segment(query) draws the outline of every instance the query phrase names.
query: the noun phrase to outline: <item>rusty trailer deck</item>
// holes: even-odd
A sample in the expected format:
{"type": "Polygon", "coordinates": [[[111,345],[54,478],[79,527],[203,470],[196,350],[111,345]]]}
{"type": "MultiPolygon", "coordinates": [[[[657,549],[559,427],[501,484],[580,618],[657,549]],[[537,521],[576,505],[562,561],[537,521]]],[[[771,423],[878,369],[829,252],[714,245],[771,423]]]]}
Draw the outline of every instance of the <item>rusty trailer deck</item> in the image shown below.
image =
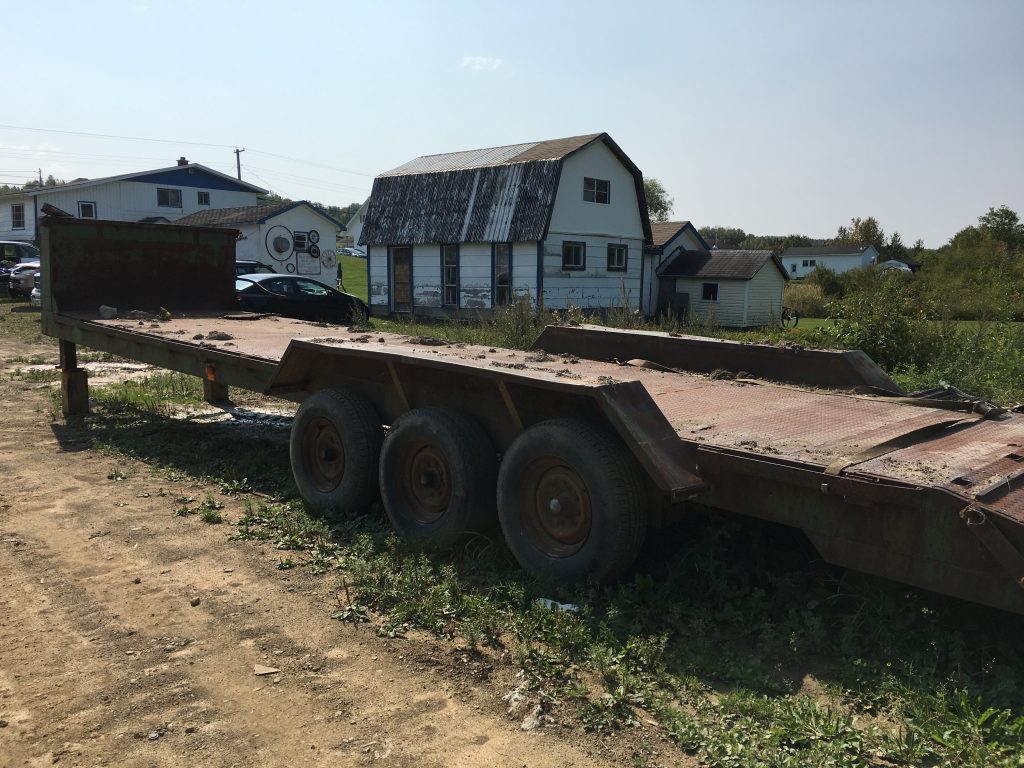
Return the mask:
{"type": "MultiPolygon", "coordinates": [[[[324,390],[349,389],[372,404],[384,425],[421,406],[455,407],[478,420],[500,455],[541,421],[567,416],[608,425],[619,435],[645,472],[652,526],[683,516],[689,500],[803,529],[826,561],[1018,613],[1024,608],[1024,415],[955,404],[819,389],[752,378],[724,379],[697,372],[724,358],[749,362],[783,374],[791,362],[812,379],[817,355],[730,346],[658,335],[548,329],[549,348],[525,352],[347,329],[279,318],[224,314],[232,304],[234,234],[221,230],[53,219],[43,227],[43,331],[61,339],[63,394],[84,403],[85,375],[74,363],[77,344],[204,378],[216,393],[231,385],[299,401],[324,390]],[[98,319],[99,304],[147,309],[170,306],[173,320],[98,319]],[[660,369],[598,359],[594,349],[612,349],[619,358],[665,353],[660,369]],[[106,274],[130,275],[131,280],[104,282],[106,274]]],[[[830,370],[833,386],[851,375],[887,390],[886,377],[859,352],[830,370]]]]}

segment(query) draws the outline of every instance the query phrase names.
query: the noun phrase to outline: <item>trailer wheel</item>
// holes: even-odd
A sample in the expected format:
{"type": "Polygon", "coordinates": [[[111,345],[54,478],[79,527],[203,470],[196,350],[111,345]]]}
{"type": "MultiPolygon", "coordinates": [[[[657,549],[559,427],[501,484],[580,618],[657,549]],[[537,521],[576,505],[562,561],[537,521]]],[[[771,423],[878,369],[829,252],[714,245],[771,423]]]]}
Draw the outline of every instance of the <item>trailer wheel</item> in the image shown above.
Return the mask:
{"type": "Polygon", "coordinates": [[[325,514],[364,508],[377,497],[377,469],[383,437],[381,421],[371,403],[361,395],[343,390],[322,390],[308,397],[297,411],[290,434],[290,458],[293,475],[301,496],[315,510],[325,514]]]}
{"type": "Polygon", "coordinates": [[[642,471],[629,451],[615,436],[584,422],[560,418],[535,425],[518,437],[503,458],[499,474],[497,499],[499,520],[507,543],[522,567],[534,574],[571,582],[590,578],[602,583],[616,579],[636,560],[648,526],[642,471]]]}
{"type": "Polygon", "coordinates": [[[380,490],[386,513],[394,528],[403,535],[445,545],[466,531],[482,532],[494,528],[495,512],[494,492],[497,470],[495,449],[485,431],[474,419],[458,412],[436,407],[410,410],[399,417],[391,427],[384,442],[380,464],[380,490]]]}

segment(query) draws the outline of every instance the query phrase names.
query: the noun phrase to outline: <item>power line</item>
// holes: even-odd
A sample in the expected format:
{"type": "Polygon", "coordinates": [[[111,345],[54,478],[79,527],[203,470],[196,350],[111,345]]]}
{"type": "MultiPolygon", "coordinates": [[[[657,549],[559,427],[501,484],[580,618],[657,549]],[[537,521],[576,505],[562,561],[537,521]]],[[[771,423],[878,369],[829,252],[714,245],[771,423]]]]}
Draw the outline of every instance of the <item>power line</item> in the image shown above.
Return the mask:
{"type": "MultiPolygon", "coordinates": [[[[66,135],[71,135],[110,139],[138,141],[206,147],[236,149],[237,145],[152,138],[69,130],[40,128],[5,124],[0,124],[0,128],[6,129],[66,135]]],[[[248,148],[250,151],[279,159],[322,168],[348,174],[371,177],[375,174],[332,166],[327,164],[301,159],[257,149],[248,148]]]]}

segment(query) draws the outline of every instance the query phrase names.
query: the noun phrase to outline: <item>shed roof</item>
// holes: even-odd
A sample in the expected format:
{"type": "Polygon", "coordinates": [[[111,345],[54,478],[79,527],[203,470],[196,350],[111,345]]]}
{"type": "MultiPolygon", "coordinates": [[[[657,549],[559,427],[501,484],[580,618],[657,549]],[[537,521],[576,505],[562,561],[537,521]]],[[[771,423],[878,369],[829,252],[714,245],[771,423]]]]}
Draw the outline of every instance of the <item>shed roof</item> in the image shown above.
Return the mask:
{"type": "Polygon", "coordinates": [[[767,262],[772,262],[785,279],[789,278],[780,260],[769,251],[737,250],[718,250],[704,251],[680,250],[661,265],[657,270],[659,277],[683,277],[729,279],[751,279],[767,262]]]}
{"type": "Polygon", "coordinates": [[[657,249],[662,248],[670,242],[684,230],[690,229],[699,241],[706,249],[710,250],[710,246],[705,241],[691,221],[681,221],[651,222],[652,236],[652,248],[657,249]]]}
{"type": "Polygon", "coordinates": [[[598,133],[566,138],[474,150],[422,156],[380,175],[375,179],[360,239],[361,244],[395,244],[530,241],[543,239],[546,235],[564,159],[594,142],[602,141],[633,175],[646,241],[651,241],[641,172],[607,133],[598,133]]]}
{"type": "Polygon", "coordinates": [[[866,244],[860,244],[856,245],[834,245],[812,246],[796,246],[786,249],[783,256],[808,256],[849,255],[858,255],[864,252],[873,246],[866,244]]]}
{"type": "Polygon", "coordinates": [[[212,209],[200,211],[176,219],[173,223],[177,225],[227,227],[248,224],[260,224],[285,212],[300,206],[306,206],[318,215],[328,220],[344,231],[345,227],[327,214],[317,209],[306,201],[266,203],[262,205],[212,209]]]}

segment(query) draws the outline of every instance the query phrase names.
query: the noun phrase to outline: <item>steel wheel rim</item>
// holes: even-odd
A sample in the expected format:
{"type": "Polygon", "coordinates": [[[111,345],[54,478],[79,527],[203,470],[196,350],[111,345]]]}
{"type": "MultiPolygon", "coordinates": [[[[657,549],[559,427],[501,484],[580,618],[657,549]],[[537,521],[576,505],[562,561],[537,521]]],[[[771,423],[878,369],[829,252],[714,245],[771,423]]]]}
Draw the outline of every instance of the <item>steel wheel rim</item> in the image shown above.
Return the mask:
{"type": "Polygon", "coordinates": [[[424,442],[419,442],[409,446],[403,453],[400,474],[404,494],[408,500],[411,517],[419,523],[428,524],[435,522],[447,511],[451,497],[451,473],[447,458],[444,453],[435,446],[424,442]]]}
{"type": "Polygon", "coordinates": [[[341,437],[333,423],[323,417],[316,417],[307,427],[303,435],[302,450],[304,465],[309,471],[316,490],[323,493],[328,493],[336,489],[341,483],[345,470],[345,452],[341,437]]]}
{"type": "Polygon", "coordinates": [[[576,554],[588,540],[593,522],[593,511],[589,491],[584,480],[578,472],[554,457],[535,461],[526,474],[526,491],[523,496],[522,518],[528,537],[548,556],[562,558],[576,554]]]}

